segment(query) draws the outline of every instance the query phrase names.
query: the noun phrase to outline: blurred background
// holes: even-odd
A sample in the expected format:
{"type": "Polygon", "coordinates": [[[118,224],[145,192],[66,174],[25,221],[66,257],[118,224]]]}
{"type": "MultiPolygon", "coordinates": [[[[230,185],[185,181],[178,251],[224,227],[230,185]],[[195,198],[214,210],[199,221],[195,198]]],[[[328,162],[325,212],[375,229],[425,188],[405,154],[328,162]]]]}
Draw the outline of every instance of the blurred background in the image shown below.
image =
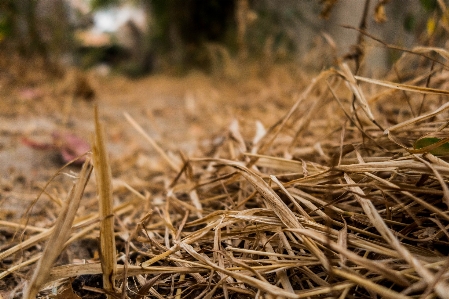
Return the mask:
{"type": "MultiPolygon", "coordinates": [[[[102,0],[1,0],[0,5],[0,48],[3,67],[18,63],[18,58],[39,58],[50,73],[58,74],[65,66],[75,66],[85,69],[93,69],[104,75],[113,72],[135,77],[157,72],[168,72],[180,74],[192,69],[197,69],[209,74],[218,74],[232,77],[239,72],[239,68],[246,63],[257,63],[261,71],[277,63],[290,63],[305,70],[318,71],[332,65],[341,57],[354,55],[358,50],[353,46],[361,43],[358,30],[341,27],[346,25],[364,29],[385,43],[407,48],[417,44],[443,47],[448,28],[448,18],[443,0],[396,0],[392,1],[332,0],[280,0],[102,0]]],[[[402,53],[387,48],[377,41],[365,36],[365,54],[371,58],[365,62],[369,69],[386,70],[402,53]]]]}

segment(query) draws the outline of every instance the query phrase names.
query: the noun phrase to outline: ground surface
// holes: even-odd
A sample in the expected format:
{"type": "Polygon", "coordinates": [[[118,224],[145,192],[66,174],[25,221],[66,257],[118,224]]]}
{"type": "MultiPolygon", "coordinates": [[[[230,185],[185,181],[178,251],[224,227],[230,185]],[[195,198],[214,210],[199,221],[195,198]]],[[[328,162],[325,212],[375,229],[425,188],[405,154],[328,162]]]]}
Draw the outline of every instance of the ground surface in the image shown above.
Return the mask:
{"type": "MultiPolygon", "coordinates": [[[[242,78],[233,80],[207,76],[200,73],[194,73],[181,77],[158,75],[132,81],[118,76],[101,77],[93,73],[85,75],[95,92],[95,100],[88,100],[73,95],[71,88],[76,83],[72,76],[66,79],[49,82],[34,82],[28,85],[12,85],[2,84],[2,94],[1,125],[2,140],[1,167],[2,171],[12,166],[18,169],[28,170],[34,165],[29,161],[42,162],[32,156],[41,154],[33,151],[28,152],[19,141],[21,137],[32,138],[42,142],[47,141],[53,131],[66,131],[85,136],[94,129],[92,119],[94,105],[98,105],[107,127],[112,154],[123,151],[123,147],[130,146],[131,130],[122,114],[128,112],[157,141],[162,141],[172,150],[189,150],[199,138],[218,133],[229,125],[231,119],[236,119],[246,127],[256,120],[260,120],[266,125],[271,125],[270,121],[276,121],[280,114],[288,109],[295,95],[300,91],[301,85],[281,71],[261,79],[248,79],[242,78]]],[[[50,153],[44,151],[44,156],[50,153]]]]}
{"type": "MultiPolygon", "coordinates": [[[[256,120],[260,121],[266,126],[270,126],[288,109],[294,94],[298,92],[291,77],[281,69],[270,76],[233,79],[206,76],[196,71],[182,77],[156,75],[136,80],[132,80],[118,76],[103,77],[93,72],[80,75],[87,80],[95,93],[94,99],[86,99],[76,95],[73,86],[77,84],[78,76],[69,72],[62,78],[51,78],[48,82],[36,80],[30,83],[13,84],[3,83],[0,96],[2,104],[0,111],[0,167],[2,191],[0,205],[2,212],[17,219],[22,216],[24,206],[30,204],[22,199],[32,200],[35,196],[35,188],[42,184],[64,164],[57,148],[41,150],[26,143],[23,139],[42,144],[53,144],[52,133],[61,132],[74,134],[89,143],[89,136],[93,131],[93,109],[97,104],[106,128],[108,147],[113,162],[143,153],[141,161],[157,155],[149,143],[142,138],[125,119],[124,111],[133,117],[151,137],[166,150],[175,153],[182,150],[186,155],[194,154],[203,141],[207,143],[214,135],[219,135],[226,131],[232,120],[237,120],[249,136],[254,133],[256,120]],[[22,184],[16,184],[14,180],[19,180],[22,184]]],[[[162,171],[164,166],[155,164],[153,170],[162,171]]]]}
{"type": "MultiPolygon", "coordinates": [[[[82,141],[90,143],[90,135],[94,132],[93,112],[96,104],[105,126],[107,145],[111,160],[113,177],[126,180],[143,180],[152,173],[166,173],[169,169],[154,149],[125,119],[124,112],[128,113],[159,145],[175,159],[179,159],[179,152],[194,157],[202,154],[200,149],[225,136],[232,121],[236,119],[245,138],[253,138],[256,128],[256,121],[260,121],[265,127],[272,126],[290,107],[294,98],[300,91],[301,76],[295,77],[287,68],[276,68],[268,74],[241,76],[237,78],[228,78],[207,76],[199,72],[192,72],[184,76],[155,75],[135,80],[128,79],[120,76],[101,76],[94,72],[86,73],[70,70],[60,77],[34,76],[21,80],[18,73],[12,79],[7,76],[2,78],[0,92],[0,202],[0,219],[18,223],[28,219],[33,225],[45,227],[51,224],[56,215],[46,216],[53,208],[58,209],[52,196],[62,200],[69,189],[73,174],[79,172],[80,166],[70,166],[63,170],[64,175],[57,175],[40,200],[33,206],[33,202],[49,180],[65,163],[61,156],[61,144],[51,136],[56,132],[62,134],[74,134],[82,141]],[[95,94],[94,98],[85,98],[82,92],[76,90],[79,80],[86,81],[95,94]],[[32,205],[31,215],[24,216],[32,205]]],[[[0,240],[0,250],[9,245],[0,240]]]]}
{"type": "Polygon", "coordinates": [[[94,299],[101,291],[101,272],[106,260],[99,257],[99,225],[108,219],[100,216],[96,172],[102,167],[96,167],[86,186],[74,221],[59,217],[69,224],[70,244],[61,244],[47,269],[35,261],[46,261],[45,246],[56,246],[56,239],[48,238],[61,212],[73,183],[82,181],[79,165],[61,166],[89,145],[94,128],[94,106],[98,107],[104,128],[112,175],[115,227],[108,233],[116,240],[117,270],[129,278],[115,277],[121,289],[112,292],[171,298],[180,293],[186,298],[254,298],[262,291],[268,299],[282,291],[287,298],[319,297],[335,290],[335,297],[369,297],[375,293],[385,297],[397,297],[401,294],[447,294],[447,216],[447,139],[428,147],[414,147],[419,139],[428,142],[431,135],[447,137],[447,72],[441,65],[433,75],[427,71],[434,67],[422,58],[420,77],[405,82],[413,87],[397,84],[397,77],[406,78],[409,68],[398,68],[385,79],[395,81],[388,88],[355,81],[350,69],[344,63],[315,77],[288,66],[253,69],[240,67],[241,71],[228,76],[207,76],[195,71],[181,77],[157,75],[135,80],[70,70],[56,77],[14,69],[0,79],[0,296],[19,299],[28,282],[44,296],[54,292],[56,299],[65,298],[64,291],[90,292],[94,299]],[[48,278],[49,285],[29,279],[33,272],[48,278]],[[82,278],[93,282],[94,292],[83,287],[82,278]],[[430,273],[421,266],[430,263],[435,267],[430,273]]]}

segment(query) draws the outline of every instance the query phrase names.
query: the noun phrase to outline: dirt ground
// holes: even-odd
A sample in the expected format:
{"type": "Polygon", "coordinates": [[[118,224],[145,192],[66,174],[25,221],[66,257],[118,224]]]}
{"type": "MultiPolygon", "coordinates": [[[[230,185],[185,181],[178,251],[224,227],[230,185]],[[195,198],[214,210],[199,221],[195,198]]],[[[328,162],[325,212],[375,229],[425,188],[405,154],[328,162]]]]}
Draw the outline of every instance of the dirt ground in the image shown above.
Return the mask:
{"type": "Polygon", "coordinates": [[[115,75],[103,76],[94,71],[84,73],[73,69],[59,75],[45,76],[25,64],[0,73],[0,298],[22,298],[23,290],[34,288],[41,298],[51,295],[56,299],[66,298],[65,290],[75,298],[104,298],[101,284],[111,277],[101,267],[110,262],[120,271],[121,294],[153,294],[159,298],[175,298],[174,292],[192,292],[184,298],[255,298],[261,290],[270,296],[282,291],[291,298],[329,295],[329,288],[346,286],[337,296],[367,297],[374,294],[397,299],[402,291],[412,294],[427,293],[426,285],[435,286],[435,297],[446,293],[447,281],[436,283],[440,276],[447,280],[448,217],[447,212],[447,135],[447,71],[443,64],[433,71],[434,65],[417,55],[422,62],[418,77],[403,84],[395,83],[396,77],[406,78],[411,60],[401,60],[408,67],[383,81],[373,81],[364,77],[354,78],[347,64],[316,74],[304,73],[291,65],[260,67],[242,67],[231,76],[210,76],[193,71],[183,76],[155,75],[134,80],[115,75]],[[99,163],[99,135],[97,129],[94,173],[89,179],[80,172],[80,164],[93,139],[95,106],[104,125],[106,145],[110,163],[99,163]],[[113,246],[98,246],[106,237],[98,229],[113,213],[115,222],[109,233],[113,246]],[[68,198],[73,204],[76,191],[69,191],[75,183],[80,204],[69,217],[59,217],[68,198]],[[58,223],[67,223],[68,243],[60,242],[58,223]],[[106,198],[114,212],[99,211],[106,198]],[[343,252],[350,261],[347,272],[341,266],[343,252]],[[112,173],[112,182],[102,176],[109,165],[112,173]],[[108,189],[112,185],[113,197],[97,195],[108,189]],[[435,266],[434,275],[418,264],[435,266]],[[103,258],[107,249],[116,260],[103,258]],[[81,160],[64,167],[67,162],[79,156],[81,160]],[[148,290],[158,278],[157,287],[148,290]],[[421,141],[432,143],[422,146],[421,141]]]}
{"type": "MultiPolygon", "coordinates": [[[[200,72],[191,72],[185,76],[154,75],[135,80],[116,75],[102,76],[95,72],[81,72],[73,69],[60,76],[30,75],[20,78],[20,71],[2,76],[0,83],[0,220],[10,223],[27,223],[39,229],[52,226],[57,216],[57,212],[81,166],[71,165],[60,170],[67,161],[63,156],[63,149],[68,140],[54,136],[74,136],[76,144],[71,147],[89,144],[94,130],[94,107],[98,106],[101,119],[104,123],[113,176],[114,180],[126,183],[143,192],[151,192],[164,188],[156,184],[175,177],[168,175],[170,169],[150,143],[142,137],[125,118],[124,113],[128,113],[156,143],[176,161],[181,161],[181,155],[188,157],[200,157],[210,155],[207,151],[211,144],[221,142],[228,137],[231,123],[237,124],[245,139],[252,139],[260,123],[266,128],[272,125],[289,109],[298,93],[304,78],[287,67],[276,67],[266,73],[247,70],[237,78],[227,78],[206,75],[200,72]]],[[[91,258],[94,253],[82,243],[70,249],[61,263],[70,263],[81,258],[91,258]]],[[[91,179],[86,193],[88,200],[83,203],[80,214],[97,209],[90,200],[95,193],[95,179],[91,179]]],[[[9,290],[22,287],[24,282],[10,279],[0,280],[0,289],[9,290]]],[[[12,231],[9,227],[0,238],[0,251],[11,246],[12,231]]],[[[3,260],[3,271],[16,262],[17,256],[3,260]]]]}
{"type": "MultiPolygon", "coordinates": [[[[245,138],[253,138],[257,120],[266,128],[275,123],[291,106],[304,78],[300,75],[292,76],[292,71],[286,66],[271,69],[269,74],[246,73],[238,78],[227,78],[208,76],[199,72],[192,72],[184,76],[155,75],[135,80],[128,79],[118,75],[102,76],[94,72],[83,73],[71,70],[61,77],[46,79],[36,76],[28,80],[8,80],[7,76],[3,77],[0,92],[1,107],[0,112],[0,219],[11,221],[23,220],[23,216],[41,189],[66,161],[61,158],[61,145],[51,136],[56,132],[62,134],[73,134],[85,142],[89,142],[94,129],[93,116],[94,105],[98,105],[101,118],[104,122],[111,162],[117,168],[112,170],[119,178],[125,173],[135,176],[135,170],[140,167],[149,168],[149,172],[163,172],[168,169],[154,149],[130,124],[124,117],[125,111],[166,151],[178,160],[180,152],[189,157],[201,155],[201,149],[227,136],[228,129],[233,120],[237,121],[245,138]],[[95,97],[89,98],[82,90],[92,88],[95,97]]],[[[66,189],[70,179],[68,175],[55,178],[61,184],[54,188],[66,189]]],[[[37,215],[49,199],[39,201],[33,210],[37,215]]],[[[79,166],[70,166],[62,172],[79,171],[79,166]]]]}

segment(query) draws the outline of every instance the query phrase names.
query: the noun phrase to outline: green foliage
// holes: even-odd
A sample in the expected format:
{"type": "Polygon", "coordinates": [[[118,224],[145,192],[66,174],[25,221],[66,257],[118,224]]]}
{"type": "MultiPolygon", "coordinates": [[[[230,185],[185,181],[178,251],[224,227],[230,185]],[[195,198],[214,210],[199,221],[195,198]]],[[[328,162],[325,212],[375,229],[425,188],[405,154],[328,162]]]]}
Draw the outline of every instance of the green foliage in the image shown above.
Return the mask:
{"type": "Polygon", "coordinates": [[[403,25],[404,29],[408,32],[412,32],[415,30],[416,26],[416,18],[415,16],[411,14],[407,14],[407,15],[404,19],[403,25]]]}
{"type": "Polygon", "coordinates": [[[169,36],[169,32],[172,15],[170,11],[170,7],[174,4],[172,0],[155,0],[151,2],[153,11],[153,15],[152,16],[154,20],[153,22],[154,28],[152,28],[153,32],[153,41],[159,48],[158,50],[162,52],[168,51],[170,45],[169,36]]]}
{"type": "Polygon", "coordinates": [[[420,0],[421,11],[408,14],[403,21],[403,25],[405,30],[418,36],[423,44],[431,44],[435,46],[439,42],[441,46],[446,40],[446,29],[448,25],[448,10],[444,11],[444,5],[440,6],[437,0],[420,0]]]}
{"type": "Polygon", "coordinates": [[[0,42],[4,40],[5,38],[11,34],[11,24],[8,19],[3,16],[0,16],[0,42]]]}
{"type": "Polygon", "coordinates": [[[430,12],[434,11],[437,7],[437,0],[420,0],[421,6],[427,11],[425,12],[430,12]]]}
{"type": "Polygon", "coordinates": [[[12,34],[13,23],[12,20],[14,9],[13,2],[11,1],[0,1],[0,43],[12,34]]]}
{"type": "Polygon", "coordinates": [[[273,60],[278,61],[282,61],[291,58],[298,48],[298,39],[294,33],[299,29],[296,27],[298,23],[307,21],[303,13],[297,6],[293,5],[289,7],[275,6],[265,1],[260,1],[251,8],[257,13],[257,18],[252,25],[248,26],[248,47],[250,52],[255,56],[270,55],[273,60]]]}
{"type": "Polygon", "coordinates": [[[232,49],[234,39],[227,38],[234,28],[234,1],[208,0],[152,0],[150,3],[151,19],[151,39],[152,51],[159,57],[166,57],[164,62],[168,65],[175,65],[181,69],[193,67],[199,67],[203,69],[209,68],[210,64],[210,55],[207,50],[208,43],[226,45],[226,49],[232,49]]]}
{"type": "Polygon", "coordinates": [[[449,142],[444,142],[448,140],[446,140],[441,138],[433,137],[425,137],[417,140],[414,145],[414,149],[419,150],[424,150],[434,155],[440,156],[449,155],[449,142]]]}
{"type": "Polygon", "coordinates": [[[94,10],[102,8],[109,6],[118,5],[120,2],[120,0],[92,0],[90,4],[92,9],[94,10]]]}

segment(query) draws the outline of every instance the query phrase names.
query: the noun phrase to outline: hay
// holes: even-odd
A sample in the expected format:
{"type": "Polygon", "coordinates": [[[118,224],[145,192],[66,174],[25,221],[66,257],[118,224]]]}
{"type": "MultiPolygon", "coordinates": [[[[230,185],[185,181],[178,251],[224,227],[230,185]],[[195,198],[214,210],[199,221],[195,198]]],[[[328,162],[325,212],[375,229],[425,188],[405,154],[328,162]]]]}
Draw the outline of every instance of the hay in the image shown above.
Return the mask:
{"type": "MultiPolygon", "coordinates": [[[[103,288],[85,285],[84,289],[113,298],[280,298],[363,297],[410,298],[419,296],[449,298],[449,236],[448,191],[449,168],[444,147],[449,133],[446,101],[448,72],[441,63],[431,75],[439,78],[433,86],[422,86],[428,78],[399,82],[354,76],[344,63],[337,69],[325,70],[309,82],[288,112],[266,131],[257,131],[254,140],[234,122],[218,143],[210,142],[194,155],[169,155],[162,145],[153,140],[129,113],[126,118],[160,156],[165,168],[163,179],[147,185],[121,178],[113,180],[116,206],[113,219],[107,209],[101,213],[77,214],[72,230],[59,243],[58,250],[74,241],[96,237],[105,220],[115,219],[114,230],[105,234],[116,236],[107,243],[116,248],[101,248],[99,257],[76,264],[59,265],[47,270],[37,265],[34,276],[42,274],[42,283],[29,285],[40,288],[42,297],[52,290],[55,297],[59,299],[75,277],[94,278],[99,274],[105,275],[105,258],[111,261],[111,252],[116,251],[117,262],[106,267],[110,274],[102,280],[115,279],[103,288]],[[418,148],[414,145],[416,141],[436,133],[443,137],[441,142],[418,148]],[[440,147],[439,157],[429,152],[440,147]]],[[[28,255],[0,274],[3,278],[45,258],[46,253],[32,246],[47,240],[47,248],[53,244],[57,228],[43,229],[6,222],[0,225],[25,229],[25,239],[0,252],[2,260],[31,248],[28,255]]],[[[107,165],[98,128],[94,158],[98,182],[101,200],[106,200],[110,182],[107,165]]],[[[432,54],[433,49],[420,48],[421,53],[432,54]]],[[[446,51],[439,49],[437,53],[446,58],[446,51]]],[[[121,165],[132,172],[133,165],[121,165]]],[[[96,200],[90,192],[87,197],[96,200]]]]}

